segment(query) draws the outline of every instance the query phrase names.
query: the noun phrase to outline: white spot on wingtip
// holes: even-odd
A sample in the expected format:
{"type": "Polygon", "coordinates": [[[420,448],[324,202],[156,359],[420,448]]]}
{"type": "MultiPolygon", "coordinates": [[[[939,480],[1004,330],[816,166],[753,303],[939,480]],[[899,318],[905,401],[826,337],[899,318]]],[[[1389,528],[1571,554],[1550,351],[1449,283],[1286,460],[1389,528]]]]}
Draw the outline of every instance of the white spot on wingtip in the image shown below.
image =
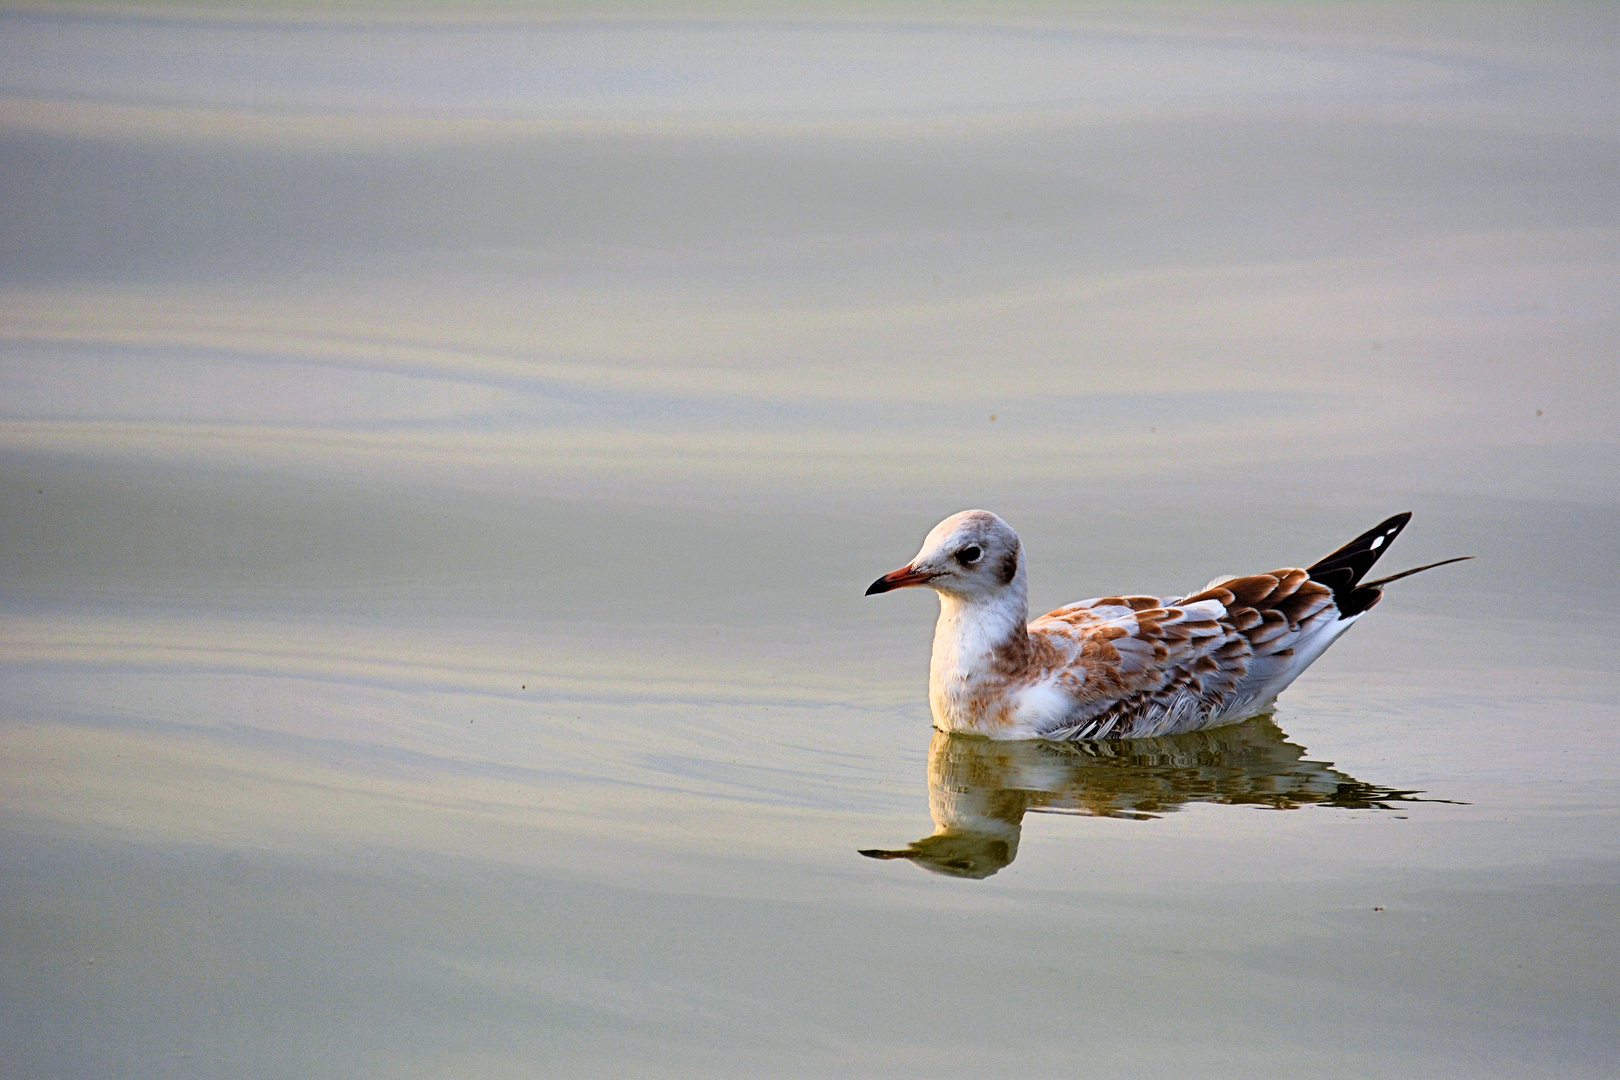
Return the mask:
{"type": "Polygon", "coordinates": [[[1375,538],[1374,538],[1370,545],[1370,549],[1377,549],[1385,542],[1386,536],[1380,536],[1375,538]]]}

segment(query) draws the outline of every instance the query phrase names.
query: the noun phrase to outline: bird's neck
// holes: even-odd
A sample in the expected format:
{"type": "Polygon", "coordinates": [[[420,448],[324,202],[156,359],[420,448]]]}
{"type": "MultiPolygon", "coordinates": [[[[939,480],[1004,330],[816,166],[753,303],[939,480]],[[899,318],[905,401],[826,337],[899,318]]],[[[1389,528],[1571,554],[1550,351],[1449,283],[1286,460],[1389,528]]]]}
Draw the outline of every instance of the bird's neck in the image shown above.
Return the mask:
{"type": "Polygon", "coordinates": [[[975,701],[987,683],[1016,679],[1026,668],[1030,655],[1027,594],[1021,568],[1015,581],[991,596],[968,598],[939,593],[941,609],[936,628],[931,662],[930,697],[936,722],[945,730],[977,729],[986,718],[968,714],[976,711],[975,701]]]}

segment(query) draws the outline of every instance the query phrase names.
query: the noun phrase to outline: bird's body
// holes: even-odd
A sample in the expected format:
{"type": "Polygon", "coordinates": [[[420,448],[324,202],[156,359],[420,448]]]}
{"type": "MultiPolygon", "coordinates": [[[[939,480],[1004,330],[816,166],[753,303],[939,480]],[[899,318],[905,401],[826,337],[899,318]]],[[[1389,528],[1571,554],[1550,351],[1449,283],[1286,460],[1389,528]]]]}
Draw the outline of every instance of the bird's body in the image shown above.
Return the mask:
{"type": "Polygon", "coordinates": [[[1380,598],[1386,580],[1363,583],[1361,579],[1411,517],[1399,514],[1312,566],[1217,580],[1196,593],[1184,596],[1113,595],[1063,606],[1029,623],[1024,558],[1018,536],[1003,520],[985,511],[967,511],[947,519],[931,532],[913,563],[875,581],[868,594],[923,583],[938,591],[941,605],[930,668],[930,704],[937,728],[1006,739],[1091,739],[1169,735],[1233,722],[1267,711],[1279,693],[1380,598]]]}

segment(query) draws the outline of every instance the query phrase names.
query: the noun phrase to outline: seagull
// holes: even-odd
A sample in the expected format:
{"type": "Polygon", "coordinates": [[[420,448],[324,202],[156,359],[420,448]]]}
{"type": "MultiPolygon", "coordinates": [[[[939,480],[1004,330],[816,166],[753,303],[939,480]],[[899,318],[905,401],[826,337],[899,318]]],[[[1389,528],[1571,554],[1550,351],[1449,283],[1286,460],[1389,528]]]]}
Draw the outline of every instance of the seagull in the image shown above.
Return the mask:
{"type": "Polygon", "coordinates": [[[1447,559],[1373,581],[1362,580],[1412,516],[1398,513],[1307,568],[1286,568],[1255,575],[1218,577],[1196,593],[1184,596],[1113,595],[1072,603],[1028,622],[1026,568],[1020,538],[1003,519],[985,510],[967,510],[947,518],[930,531],[912,562],[873,581],[866,596],[926,584],[941,601],[930,666],[930,704],[936,728],[1003,739],[1091,740],[1164,736],[1224,725],[1267,712],[1284,689],[1381,598],[1383,585],[1469,556],[1447,559]]]}

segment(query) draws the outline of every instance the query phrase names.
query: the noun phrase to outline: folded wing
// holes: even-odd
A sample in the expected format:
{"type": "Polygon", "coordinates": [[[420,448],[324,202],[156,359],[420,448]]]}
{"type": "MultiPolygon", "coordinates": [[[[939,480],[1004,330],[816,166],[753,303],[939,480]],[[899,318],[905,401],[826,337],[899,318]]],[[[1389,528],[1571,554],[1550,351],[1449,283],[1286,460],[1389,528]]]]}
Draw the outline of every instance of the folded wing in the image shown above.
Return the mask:
{"type": "Polygon", "coordinates": [[[1046,738],[1062,739],[1149,736],[1192,730],[1259,712],[1353,620],[1340,620],[1330,587],[1312,580],[1305,569],[1287,569],[1229,579],[1189,597],[1113,596],[1084,601],[1055,610],[1029,624],[1043,684],[1073,703],[1060,715],[1054,714],[1046,738]]]}

